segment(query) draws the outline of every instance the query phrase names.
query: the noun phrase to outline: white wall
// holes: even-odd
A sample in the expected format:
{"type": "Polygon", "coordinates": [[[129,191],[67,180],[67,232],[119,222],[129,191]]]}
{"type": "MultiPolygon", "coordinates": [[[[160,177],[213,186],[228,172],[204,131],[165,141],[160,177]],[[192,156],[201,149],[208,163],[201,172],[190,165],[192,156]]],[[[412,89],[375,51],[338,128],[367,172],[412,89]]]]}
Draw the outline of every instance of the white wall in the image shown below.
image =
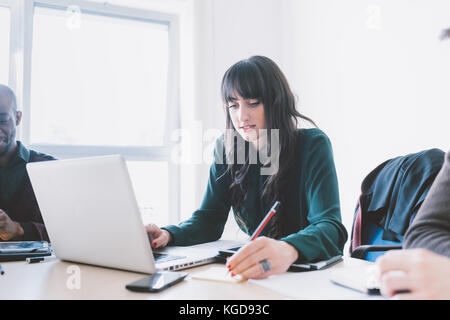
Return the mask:
{"type": "Polygon", "coordinates": [[[342,214],[345,225],[350,230],[354,209],[362,179],[381,162],[393,157],[435,147],[441,148],[446,152],[450,147],[450,132],[448,122],[450,118],[450,42],[439,42],[440,30],[450,25],[450,1],[404,0],[338,0],[286,0],[285,27],[290,39],[284,45],[284,68],[295,90],[300,95],[300,110],[313,118],[332,140],[340,187],[342,214]]]}
{"type": "MultiPolygon", "coordinates": [[[[349,232],[361,181],[375,166],[389,158],[434,147],[450,150],[448,122],[450,118],[450,41],[440,42],[438,38],[441,29],[450,25],[450,1],[446,0],[249,0],[195,0],[197,7],[196,45],[198,57],[195,69],[203,76],[196,83],[196,112],[198,119],[204,119],[204,125],[223,129],[224,118],[219,95],[221,77],[228,67],[239,60],[255,54],[266,55],[279,63],[299,98],[299,108],[301,112],[313,118],[332,140],[339,182],[343,220],[349,232]]],[[[206,184],[208,165],[197,166],[195,206],[199,204],[206,184]]]]}
{"type": "MultiPolygon", "coordinates": [[[[220,86],[223,74],[233,63],[256,54],[266,55],[274,59],[277,63],[281,63],[282,49],[282,42],[280,36],[282,32],[281,18],[282,8],[277,0],[194,0],[194,7],[195,67],[195,82],[194,115],[190,121],[201,121],[204,131],[210,129],[225,130],[225,116],[220,96],[220,86]]],[[[209,171],[209,163],[203,162],[190,167],[195,171],[194,198],[187,206],[193,209],[199,206],[205,190],[209,171]]],[[[182,214],[186,217],[193,212],[185,209],[182,214]]],[[[205,143],[210,143],[211,138],[205,143]]]]}
{"type": "MultiPolygon", "coordinates": [[[[203,133],[209,130],[223,131],[225,127],[225,116],[220,96],[220,86],[223,74],[233,64],[238,61],[254,55],[266,55],[281,64],[283,42],[281,37],[283,33],[281,24],[283,9],[278,0],[192,0],[193,5],[194,37],[194,84],[193,111],[191,115],[186,115],[184,125],[198,129],[199,122],[203,133]]],[[[182,177],[182,218],[188,218],[200,204],[205,191],[209,173],[210,162],[203,161],[199,163],[192,163],[183,166],[182,177]]],[[[231,214],[224,236],[230,238],[243,238],[231,214]]],[[[212,142],[215,138],[209,138],[201,143],[204,147],[212,142]]],[[[197,149],[193,152],[205,151],[197,149]]]]}

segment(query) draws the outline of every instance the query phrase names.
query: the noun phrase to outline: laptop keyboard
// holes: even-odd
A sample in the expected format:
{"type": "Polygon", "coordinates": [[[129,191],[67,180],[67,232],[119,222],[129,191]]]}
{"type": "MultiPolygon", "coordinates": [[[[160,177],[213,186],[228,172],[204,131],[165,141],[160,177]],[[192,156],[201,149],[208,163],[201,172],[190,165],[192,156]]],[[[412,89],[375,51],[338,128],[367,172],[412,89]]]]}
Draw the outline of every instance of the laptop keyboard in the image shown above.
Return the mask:
{"type": "Polygon", "coordinates": [[[171,255],[159,253],[155,253],[155,252],[153,253],[155,262],[159,263],[166,262],[174,260],[182,259],[186,257],[181,256],[171,255]]]}

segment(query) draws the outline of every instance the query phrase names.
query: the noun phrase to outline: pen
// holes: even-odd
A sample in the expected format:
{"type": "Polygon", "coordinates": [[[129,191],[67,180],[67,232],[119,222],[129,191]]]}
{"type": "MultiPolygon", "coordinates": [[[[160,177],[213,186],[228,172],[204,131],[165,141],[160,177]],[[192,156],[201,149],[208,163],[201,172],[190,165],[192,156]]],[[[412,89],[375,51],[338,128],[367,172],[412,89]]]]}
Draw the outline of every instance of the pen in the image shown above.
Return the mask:
{"type": "Polygon", "coordinates": [[[26,258],[26,261],[30,264],[34,263],[38,263],[45,260],[45,258],[43,257],[28,257],[30,258],[26,258]]]}
{"type": "Polygon", "coordinates": [[[5,272],[0,264],[0,275],[6,274],[5,273],[5,272]]]}
{"type": "Polygon", "coordinates": [[[280,205],[280,201],[276,201],[272,207],[261,222],[252,235],[250,240],[253,241],[261,232],[264,228],[268,222],[276,212],[278,209],[280,205]]]}

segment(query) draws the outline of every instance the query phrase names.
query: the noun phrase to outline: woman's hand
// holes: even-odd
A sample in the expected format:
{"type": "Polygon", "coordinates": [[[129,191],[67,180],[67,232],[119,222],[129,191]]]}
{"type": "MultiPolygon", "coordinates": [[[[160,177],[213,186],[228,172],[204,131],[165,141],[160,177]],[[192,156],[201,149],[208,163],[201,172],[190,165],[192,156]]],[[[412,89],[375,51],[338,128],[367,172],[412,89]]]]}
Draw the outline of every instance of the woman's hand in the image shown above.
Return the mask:
{"type": "Polygon", "coordinates": [[[298,257],[298,252],[293,246],[286,242],[264,237],[259,237],[242,248],[227,260],[227,266],[232,275],[240,275],[245,278],[251,278],[258,279],[265,278],[271,275],[281,273],[287,271],[290,266],[298,257]]]}
{"type": "Polygon", "coordinates": [[[153,248],[165,247],[168,243],[169,242],[171,237],[170,233],[166,230],[160,228],[154,224],[150,224],[146,226],[145,227],[146,231],[148,235],[150,242],[153,248]]]}
{"type": "Polygon", "coordinates": [[[381,292],[385,297],[393,297],[399,299],[450,299],[450,259],[444,256],[439,255],[424,249],[410,249],[406,250],[397,250],[389,251],[384,255],[378,258],[376,262],[379,268],[380,275],[379,279],[381,292]]]}

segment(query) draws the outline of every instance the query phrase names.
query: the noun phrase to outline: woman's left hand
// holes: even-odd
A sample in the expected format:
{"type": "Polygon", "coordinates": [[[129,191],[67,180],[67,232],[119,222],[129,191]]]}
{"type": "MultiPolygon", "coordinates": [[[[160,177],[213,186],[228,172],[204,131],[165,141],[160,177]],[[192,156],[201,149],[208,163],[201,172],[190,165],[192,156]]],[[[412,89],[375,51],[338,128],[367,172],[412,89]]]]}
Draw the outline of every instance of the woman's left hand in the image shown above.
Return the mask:
{"type": "Polygon", "coordinates": [[[265,237],[259,237],[243,247],[231,257],[227,261],[226,266],[232,275],[240,275],[245,278],[262,279],[274,274],[278,274],[287,271],[290,266],[298,257],[298,252],[293,246],[286,242],[265,237]]]}

